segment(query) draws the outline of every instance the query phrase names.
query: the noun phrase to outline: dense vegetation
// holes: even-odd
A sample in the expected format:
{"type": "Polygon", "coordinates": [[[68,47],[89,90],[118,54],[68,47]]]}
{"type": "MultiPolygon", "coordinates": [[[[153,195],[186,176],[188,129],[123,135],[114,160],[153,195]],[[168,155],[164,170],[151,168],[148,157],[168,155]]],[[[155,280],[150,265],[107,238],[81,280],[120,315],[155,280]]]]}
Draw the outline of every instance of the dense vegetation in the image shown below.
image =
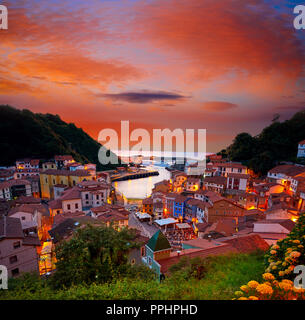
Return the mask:
{"type": "Polygon", "coordinates": [[[133,249],[139,249],[140,245],[134,241],[136,235],[134,229],[129,229],[125,228],[120,232],[110,227],[103,226],[95,227],[88,225],[87,227],[78,229],[70,240],[60,243],[56,248],[56,271],[50,279],[51,286],[55,289],[81,284],[104,283],[126,276],[130,278],[134,278],[155,279],[155,274],[150,271],[150,269],[143,266],[131,266],[128,262],[127,256],[129,251],[133,249]]]}
{"type": "Polygon", "coordinates": [[[202,261],[190,261],[189,264],[181,264],[174,268],[173,273],[159,284],[156,280],[142,277],[144,276],[131,277],[127,275],[118,277],[110,281],[104,283],[76,284],[66,289],[59,289],[55,290],[50,283],[49,279],[40,279],[36,276],[31,275],[27,275],[23,278],[9,280],[8,290],[0,291],[0,299],[101,299],[159,299],[163,300],[176,299],[192,299],[209,300],[232,299],[234,296],[234,292],[238,290],[241,285],[251,279],[256,279],[258,280],[263,271],[263,254],[259,252],[250,254],[232,254],[228,255],[211,257],[202,261]],[[203,277],[198,278],[198,274],[202,275],[202,273],[196,271],[195,265],[199,265],[201,271],[205,270],[203,277]],[[193,266],[194,273],[190,272],[193,266]]]}
{"type": "Polygon", "coordinates": [[[296,224],[294,228],[285,239],[279,240],[275,245],[271,246],[266,256],[265,264],[267,268],[265,272],[272,273],[276,280],[280,280],[284,278],[286,279],[293,280],[296,276],[293,272],[295,265],[305,265],[305,214],[302,213],[296,224]]]}
{"type": "Polygon", "coordinates": [[[262,274],[261,279],[261,283],[257,281],[257,279],[250,280],[246,285],[242,285],[235,294],[240,297],[237,299],[244,300],[305,300],[305,295],[304,282],[302,281],[303,271],[299,269],[295,270],[296,266],[304,266],[305,260],[305,253],[304,249],[305,243],[305,216],[303,212],[294,228],[286,238],[278,241],[277,243],[271,246],[265,257],[265,261],[266,273],[262,274]],[[301,273],[300,279],[296,279],[296,276],[301,273]],[[293,283],[295,279],[297,283],[293,283]]]}
{"type": "Polygon", "coordinates": [[[97,164],[97,169],[100,170],[114,167],[110,165],[103,167],[98,160],[98,151],[102,146],[81,129],[76,127],[73,123],[65,123],[58,115],[34,113],[28,110],[19,110],[8,106],[0,105],[0,147],[3,152],[0,153],[0,165],[6,166],[14,164],[16,159],[23,158],[31,158],[50,159],[57,155],[63,155],[68,154],[73,156],[75,160],[82,162],[89,162],[97,164]]]}
{"type": "Polygon", "coordinates": [[[301,111],[297,113],[290,119],[280,123],[276,117],[271,125],[263,129],[259,135],[253,137],[248,133],[241,133],[236,136],[233,142],[226,150],[222,150],[219,154],[226,156],[232,161],[239,161],[259,174],[264,174],[273,167],[282,161],[302,162],[302,160],[296,158],[297,155],[298,143],[299,142],[305,139],[305,111],[301,111]]]}

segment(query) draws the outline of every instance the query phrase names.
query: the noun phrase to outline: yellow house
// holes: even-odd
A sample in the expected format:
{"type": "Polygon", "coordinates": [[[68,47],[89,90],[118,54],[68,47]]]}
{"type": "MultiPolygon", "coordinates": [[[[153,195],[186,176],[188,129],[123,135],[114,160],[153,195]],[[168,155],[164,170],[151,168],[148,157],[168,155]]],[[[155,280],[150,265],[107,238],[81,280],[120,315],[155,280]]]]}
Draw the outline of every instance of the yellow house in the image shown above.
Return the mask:
{"type": "Polygon", "coordinates": [[[93,180],[96,178],[87,171],[85,170],[78,170],[72,171],[68,170],[64,170],[48,169],[49,170],[42,171],[40,175],[41,193],[42,198],[53,198],[54,194],[53,190],[55,185],[59,184],[63,185],[67,185],[68,187],[72,187],[81,182],[85,180],[93,180]]]}
{"type": "Polygon", "coordinates": [[[55,163],[53,162],[46,162],[42,164],[42,169],[44,170],[53,169],[57,169],[57,167],[55,163]]]}

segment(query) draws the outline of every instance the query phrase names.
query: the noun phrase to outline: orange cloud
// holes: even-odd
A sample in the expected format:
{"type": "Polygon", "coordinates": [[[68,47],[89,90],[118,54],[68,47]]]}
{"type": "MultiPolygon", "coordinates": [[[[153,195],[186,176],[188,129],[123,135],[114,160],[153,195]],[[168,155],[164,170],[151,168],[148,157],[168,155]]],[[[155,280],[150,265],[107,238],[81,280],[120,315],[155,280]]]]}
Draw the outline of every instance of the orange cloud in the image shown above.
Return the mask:
{"type": "MultiPolygon", "coordinates": [[[[224,80],[224,76],[230,74],[231,89],[238,90],[238,85],[234,86],[235,78],[243,79],[243,85],[247,86],[247,78],[258,80],[265,78],[269,79],[268,86],[272,89],[274,84],[278,90],[277,83],[272,81],[276,78],[285,84],[303,75],[304,57],[301,40],[298,40],[291,24],[291,16],[279,16],[274,9],[270,7],[262,0],[225,0],[221,1],[209,0],[170,0],[166,1],[157,0],[149,3],[142,3],[137,6],[138,13],[134,22],[136,27],[141,26],[139,32],[135,31],[137,35],[149,40],[155,46],[164,51],[172,50],[174,54],[179,54],[188,62],[188,66],[185,70],[185,78],[191,78],[195,81],[205,82],[218,79],[224,80]]],[[[256,91],[263,90],[266,84],[256,81],[256,91]]]]}
{"type": "Polygon", "coordinates": [[[209,102],[205,102],[201,107],[203,110],[215,112],[219,112],[226,111],[237,108],[238,106],[238,105],[227,102],[215,101],[211,101],[209,102]]]}

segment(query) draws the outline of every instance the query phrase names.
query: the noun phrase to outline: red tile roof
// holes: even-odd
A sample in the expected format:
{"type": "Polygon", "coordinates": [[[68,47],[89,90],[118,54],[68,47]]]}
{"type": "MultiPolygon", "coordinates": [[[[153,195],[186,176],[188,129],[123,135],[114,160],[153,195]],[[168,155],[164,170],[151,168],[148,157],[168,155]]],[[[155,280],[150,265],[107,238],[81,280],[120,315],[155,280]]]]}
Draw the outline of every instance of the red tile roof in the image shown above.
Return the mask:
{"type": "Polygon", "coordinates": [[[44,171],[43,170],[42,174],[53,175],[70,176],[90,176],[90,173],[86,170],[76,170],[74,171],[66,170],[48,169],[44,171]]]}

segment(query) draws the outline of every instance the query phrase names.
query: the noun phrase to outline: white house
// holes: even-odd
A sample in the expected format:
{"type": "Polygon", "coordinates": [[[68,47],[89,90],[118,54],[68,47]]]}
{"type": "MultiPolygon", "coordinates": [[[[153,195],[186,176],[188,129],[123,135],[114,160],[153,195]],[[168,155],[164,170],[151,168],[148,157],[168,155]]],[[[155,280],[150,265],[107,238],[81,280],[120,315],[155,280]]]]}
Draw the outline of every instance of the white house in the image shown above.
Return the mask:
{"type": "Polygon", "coordinates": [[[305,157],[305,140],[301,140],[303,141],[299,142],[298,147],[298,151],[297,156],[298,158],[305,157]]]}

